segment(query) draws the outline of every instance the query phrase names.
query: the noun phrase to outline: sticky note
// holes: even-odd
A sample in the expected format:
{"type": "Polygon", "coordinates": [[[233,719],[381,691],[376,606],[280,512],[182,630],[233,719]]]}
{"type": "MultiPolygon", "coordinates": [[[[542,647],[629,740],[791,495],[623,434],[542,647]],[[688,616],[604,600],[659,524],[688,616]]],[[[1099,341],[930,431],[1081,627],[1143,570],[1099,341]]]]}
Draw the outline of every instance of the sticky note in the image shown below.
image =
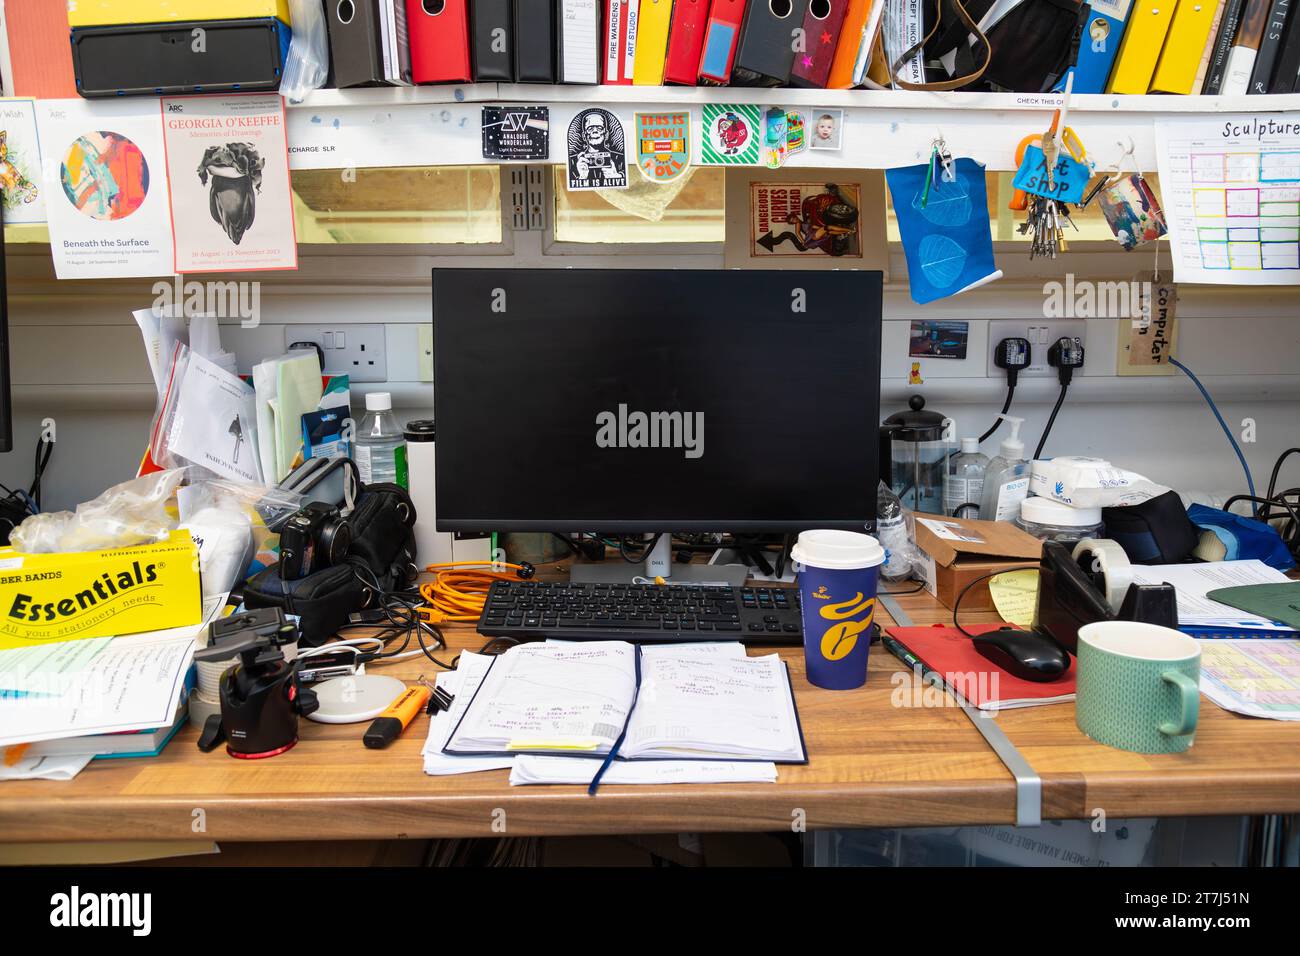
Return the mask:
{"type": "Polygon", "coordinates": [[[1039,572],[1035,569],[1024,569],[997,575],[989,580],[989,590],[994,606],[1001,617],[1008,623],[1024,628],[1031,628],[1035,615],[1039,583],[1039,572]]]}

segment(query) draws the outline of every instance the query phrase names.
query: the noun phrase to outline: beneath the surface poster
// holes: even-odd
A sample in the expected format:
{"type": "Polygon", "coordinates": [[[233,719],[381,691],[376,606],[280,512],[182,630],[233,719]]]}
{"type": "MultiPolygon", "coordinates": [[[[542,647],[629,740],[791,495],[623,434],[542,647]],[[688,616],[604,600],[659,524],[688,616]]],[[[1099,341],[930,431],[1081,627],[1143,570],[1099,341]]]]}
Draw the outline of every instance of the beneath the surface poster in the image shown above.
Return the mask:
{"type": "Polygon", "coordinates": [[[37,113],[51,250],[58,279],[167,276],[173,274],[173,256],[161,126],[156,102],[148,98],[124,98],[120,100],[37,100],[37,113]]]}
{"type": "Polygon", "coordinates": [[[175,243],[175,273],[297,269],[297,251],[289,177],[283,103],[277,94],[170,98],[161,101],[175,243]]]}

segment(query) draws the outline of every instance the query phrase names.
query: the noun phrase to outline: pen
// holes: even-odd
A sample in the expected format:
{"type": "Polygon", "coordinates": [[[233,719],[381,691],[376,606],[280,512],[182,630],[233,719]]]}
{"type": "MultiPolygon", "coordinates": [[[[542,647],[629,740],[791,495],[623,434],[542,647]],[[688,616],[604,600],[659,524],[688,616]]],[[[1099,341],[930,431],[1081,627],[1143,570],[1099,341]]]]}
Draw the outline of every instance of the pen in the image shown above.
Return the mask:
{"type": "Polygon", "coordinates": [[[928,680],[942,688],[946,688],[945,683],[940,675],[918,657],[909,651],[895,639],[882,631],[881,636],[882,645],[909,667],[915,670],[919,669],[923,680],[928,680]]]}
{"type": "Polygon", "coordinates": [[[382,713],[374,721],[363,735],[363,741],[366,747],[374,749],[384,748],[398,738],[414,717],[423,710],[431,695],[428,685],[420,684],[406,690],[382,713]]]}

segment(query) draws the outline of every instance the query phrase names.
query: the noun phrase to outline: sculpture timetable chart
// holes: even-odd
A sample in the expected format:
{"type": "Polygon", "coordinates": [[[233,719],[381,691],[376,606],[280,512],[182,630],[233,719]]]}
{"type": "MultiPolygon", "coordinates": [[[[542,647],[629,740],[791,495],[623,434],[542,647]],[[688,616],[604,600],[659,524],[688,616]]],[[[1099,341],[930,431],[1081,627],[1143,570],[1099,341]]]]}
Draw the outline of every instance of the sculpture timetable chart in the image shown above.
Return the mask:
{"type": "Polygon", "coordinates": [[[1157,121],[1156,134],[1161,193],[1168,222],[1176,282],[1267,285],[1300,284],[1300,121],[1280,114],[1222,116],[1218,118],[1171,118],[1157,121]]]}

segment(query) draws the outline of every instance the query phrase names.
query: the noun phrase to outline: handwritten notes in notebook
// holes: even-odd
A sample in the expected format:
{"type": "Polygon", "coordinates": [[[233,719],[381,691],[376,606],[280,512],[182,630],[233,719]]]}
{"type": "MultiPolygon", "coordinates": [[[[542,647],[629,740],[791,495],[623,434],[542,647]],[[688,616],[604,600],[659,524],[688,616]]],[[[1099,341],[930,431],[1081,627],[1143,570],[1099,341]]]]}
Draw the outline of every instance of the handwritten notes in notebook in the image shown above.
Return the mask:
{"type": "Polygon", "coordinates": [[[625,751],[628,756],[679,756],[732,754],[743,756],[757,753],[798,760],[802,753],[792,695],[780,657],[774,654],[756,658],[648,656],[643,658],[641,692],[629,724],[625,751]]]}
{"type": "Polygon", "coordinates": [[[496,658],[443,749],[445,755],[499,755],[511,753],[581,753],[591,756],[609,754],[626,725],[628,733],[617,755],[621,759],[741,759],[801,763],[806,757],[788,675],[778,654],[754,659],[734,652],[639,647],[612,641],[521,645],[496,658]]]}
{"type": "Polygon", "coordinates": [[[578,644],[530,644],[517,647],[495,659],[475,698],[478,705],[469,708],[448,745],[450,752],[462,753],[524,750],[608,752],[622,730],[635,697],[636,674],[635,647],[621,642],[594,642],[578,644]]]}

